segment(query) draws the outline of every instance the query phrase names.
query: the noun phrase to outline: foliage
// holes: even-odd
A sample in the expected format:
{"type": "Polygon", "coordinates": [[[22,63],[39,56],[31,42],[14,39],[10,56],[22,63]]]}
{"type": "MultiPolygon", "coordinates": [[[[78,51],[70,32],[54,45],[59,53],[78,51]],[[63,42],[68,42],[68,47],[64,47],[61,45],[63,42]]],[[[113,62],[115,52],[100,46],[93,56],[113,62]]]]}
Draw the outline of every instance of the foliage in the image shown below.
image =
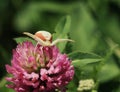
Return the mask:
{"type": "Polygon", "coordinates": [[[0,92],[12,92],[14,91],[5,87],[6,83],[5,78],[6,75],[5,64],[9,63],[12,55],[12,49],[15,48],[16,44],[13,38],[19,43],[25,40],[28,40],[34,43],[34,39],[23,37],[23,32],[26,31],[33,33],[39,30],[47,30],[53,34],[53,40],[57,38],[68,38],[73,40],[76,42],[65,42],[57,44],[57,45],[62,53],[67,53],[71,60],[72,58],[72,63],[75,67],[75,74],[74,78],[68,86],[67,85],[68,91],[66,92],[76,92],[80,80],[87,79],[91,78],[95,80],[96,85],[94,90],[96,90],[99,92],[119,92],[120,90],[119,85],[120,87],[120,35],[119,37],[120,31],[120,12],[119,14],[120,6],[120,0],[73,0],[75,1],[70,0],[66,0],[62,1],[58,0],[50,0],[52,1],[44,0],[31,0],[27,1],[21,0],[15,1],[17,0],[0,0],[0,13],[1,11],[0,20],[0,37],[1,41],[0,48],[0,60],[1,58],[0,67],[0,92]],[[19,36],[21,38],[15,38],[19,36]]]}

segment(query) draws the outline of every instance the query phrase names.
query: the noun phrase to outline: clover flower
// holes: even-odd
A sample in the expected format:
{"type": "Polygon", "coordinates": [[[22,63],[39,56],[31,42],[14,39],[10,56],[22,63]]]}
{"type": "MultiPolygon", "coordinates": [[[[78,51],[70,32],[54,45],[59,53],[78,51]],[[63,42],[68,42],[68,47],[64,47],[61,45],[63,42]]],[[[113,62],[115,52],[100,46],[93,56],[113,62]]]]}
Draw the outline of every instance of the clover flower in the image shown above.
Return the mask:
{"type": "Polygon", "coordinates": [[[39,44],[35,45],[34,45],[30,42],[26,41],[21,44],[18,44],[17,48],[13,50],[13,56],[11,62],[11,67],[10,65],[6,65],[7,72],[10,74],[12,74],[12,77],[7,77],[6,80],[13,83],[6,86],[13,89],[17,92],[54,92],[57,90],[62,91],[60,92],[65,92],[66,90],[65,86],[73,79],[74,73],[74,69],[72,65],[71,66],[71,61],[67,56],[66,54],[61,54],[56,46],[43,46],[39,44]]]}

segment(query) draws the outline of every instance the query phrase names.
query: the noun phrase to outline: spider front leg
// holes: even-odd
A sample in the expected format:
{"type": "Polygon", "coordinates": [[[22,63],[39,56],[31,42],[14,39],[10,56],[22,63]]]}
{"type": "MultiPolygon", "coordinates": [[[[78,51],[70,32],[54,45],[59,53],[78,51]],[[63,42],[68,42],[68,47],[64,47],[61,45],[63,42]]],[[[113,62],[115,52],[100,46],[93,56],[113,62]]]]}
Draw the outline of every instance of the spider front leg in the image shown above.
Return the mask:
{"type": "Polygon", "coordinates": [[[36,43],[38,43],[43,46],[46,46],[47,45],[46,42],[45,42],[36,36],[30,33],[26,32],[22,33],[32,38],[38,42],[36,43]]]}
{"type": "Polygon", "coordinates": [[[71,41],[69,42],[74,42],[74,40],[68,39],[58,39],[54,40],[51,44],[51,46],[55,45],[60,42],[71,41]]]}

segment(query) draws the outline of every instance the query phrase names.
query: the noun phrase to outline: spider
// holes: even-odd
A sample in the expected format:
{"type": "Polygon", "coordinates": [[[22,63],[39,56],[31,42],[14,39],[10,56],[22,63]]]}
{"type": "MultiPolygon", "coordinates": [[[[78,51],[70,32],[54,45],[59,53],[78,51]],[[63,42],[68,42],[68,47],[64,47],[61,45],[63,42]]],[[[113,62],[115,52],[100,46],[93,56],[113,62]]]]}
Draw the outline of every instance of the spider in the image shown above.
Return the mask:
{"type": "Polygon", "coordinates": [[[52,37],[51,33],[50,33],[46,31],[39,31],[34,34],[34,35],[28,32],[26,32],[22,33],[32,38],[37,41],[37,42],[43,46],[51,46],[55,45],[59,42],[69,41],[74,42],[73,40],[69,39],[57,39],[53,41],[52,42],[52,37]]]}

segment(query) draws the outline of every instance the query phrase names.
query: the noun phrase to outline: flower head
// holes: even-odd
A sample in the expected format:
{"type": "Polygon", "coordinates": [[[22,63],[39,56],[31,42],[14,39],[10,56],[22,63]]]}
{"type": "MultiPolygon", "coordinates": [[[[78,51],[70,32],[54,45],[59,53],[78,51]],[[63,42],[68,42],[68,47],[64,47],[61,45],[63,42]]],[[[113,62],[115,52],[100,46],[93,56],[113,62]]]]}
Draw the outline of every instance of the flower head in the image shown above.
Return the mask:
{"type": "Polygon", "coordinates": [[[55,90],[60,90],[61,92],[65,92],[65,86],[72,80],[74,73],[74,69],[72,65],[71,64],[71,59],[70,61],[66,54],[61,54],[56,46],[42,46],[39,44],[38,43],[35,47],[31,42],[23,42],[21,45],[20,43],[14,51],[13,49],[13,57],[11,61],[11,67],[10,65],[6,65],[7,72],[13,75],[12,77],[5,78],[9,81],[13,83],[6,86],[12,88],[17,92],[55,92],[55,90]]]}

